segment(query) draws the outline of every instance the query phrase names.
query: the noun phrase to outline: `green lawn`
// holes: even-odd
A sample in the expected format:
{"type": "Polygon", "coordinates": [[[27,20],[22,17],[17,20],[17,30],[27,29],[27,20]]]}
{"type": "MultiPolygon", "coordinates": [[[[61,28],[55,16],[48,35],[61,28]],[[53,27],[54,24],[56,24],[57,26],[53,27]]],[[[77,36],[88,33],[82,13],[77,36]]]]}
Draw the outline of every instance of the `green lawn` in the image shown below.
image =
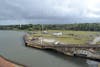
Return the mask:
{"type": "Polygon", "coordinates": [[[70,31],[60,30],[48,30],[48,34],[41,34],[41,31],[32,31],[37,33],[36,34],[32,34],[33,37],[37,37],[42,36],[45,38],[50,39],[54,39],[62,43],[69,44],[81,44],[82,45],[88,43],[88,42],[93,40],[95,37],[95,36],[99,36],[100,34],[99,32],[83,31],[72,31],[68,30],[70,31]],[[64,34],[61,36],[55,36],[51,34],[55,32],[61,32],[64,34]]]}

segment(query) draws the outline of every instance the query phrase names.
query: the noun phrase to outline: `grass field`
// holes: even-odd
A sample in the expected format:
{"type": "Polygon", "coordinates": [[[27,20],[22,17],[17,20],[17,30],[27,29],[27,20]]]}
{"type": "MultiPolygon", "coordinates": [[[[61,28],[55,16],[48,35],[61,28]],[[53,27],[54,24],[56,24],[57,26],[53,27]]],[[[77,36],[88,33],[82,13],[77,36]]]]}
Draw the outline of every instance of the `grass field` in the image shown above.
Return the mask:
{"type": "Polygon", "coordinates": [[[86,31],[72,31],[68,30],[70,31],[60,30],[48,30],[48,32],[47,30],[48,34],[43,34],[41,31],[33,31],[33,33],[36,32],[34,33],[36,34],[32,34],[33,37],[38,37],[42,36],[47,39],[54,39],[62,43],[69,44],[79,44],[83,45],[88,43],[89,42],[93,41],[93,40],[96,36],[100,36],[100,32],[96,32],[86,31]],[[64,34],[61,36],[55,36],[52,34],[56,32],[61,32],[64,34]],[[42,33],[42,34],[41,35],[41,33],[42,33]]]}

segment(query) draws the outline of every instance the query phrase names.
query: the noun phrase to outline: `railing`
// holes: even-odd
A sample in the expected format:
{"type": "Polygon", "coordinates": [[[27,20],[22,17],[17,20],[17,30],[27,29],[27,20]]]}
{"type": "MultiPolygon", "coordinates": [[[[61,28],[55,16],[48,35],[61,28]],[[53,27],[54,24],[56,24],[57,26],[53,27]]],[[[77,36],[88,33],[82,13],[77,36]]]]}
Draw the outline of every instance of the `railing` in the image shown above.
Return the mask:
{"type": "Polygon", "coordinates": [[[70,45],[42,45],[45,47],[49,47],[62,48],[100,48],[100,46],[94,45],[96,46],[88,46],[90,45],[86,46],[88,45],[84,46],[80,46],[70,45]]]}

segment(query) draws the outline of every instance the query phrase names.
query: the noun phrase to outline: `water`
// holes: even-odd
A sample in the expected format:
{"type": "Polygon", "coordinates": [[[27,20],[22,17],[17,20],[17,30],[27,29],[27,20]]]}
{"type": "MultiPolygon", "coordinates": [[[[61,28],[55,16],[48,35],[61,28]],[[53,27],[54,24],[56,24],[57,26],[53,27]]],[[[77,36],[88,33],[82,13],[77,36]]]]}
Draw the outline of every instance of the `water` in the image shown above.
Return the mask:
{"type": "Polygon", "coordinates": [[[25,47],[24,43],[23,38],[22,38],[25,33],[24,32],[12,31],[0,31],[0,55],[2,55],[8,59],[15,62],[26,65],[28,67],[99,67],[97,66],[99,62],[92,61],[80,58],[69,57],[59,53],[57,53],[53,51],[47,50],[49,51],[35,49],[27,47],[25,47]]]}

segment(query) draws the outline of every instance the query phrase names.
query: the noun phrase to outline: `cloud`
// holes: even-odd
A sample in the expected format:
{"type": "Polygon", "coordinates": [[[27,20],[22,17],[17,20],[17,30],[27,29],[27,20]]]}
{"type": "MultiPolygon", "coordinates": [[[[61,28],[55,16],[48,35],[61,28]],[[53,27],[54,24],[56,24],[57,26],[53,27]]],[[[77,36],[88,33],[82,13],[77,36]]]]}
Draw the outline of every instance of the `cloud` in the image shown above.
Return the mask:
{"type": "Polygon", "coordinates": [[[0,14],[2,13],[4,15],[3,19],[6,15],[7,18],[11,17],[12,18],[26,18],[24,19],[29,18],[46,18],[59,17],[57,18],[66,17],[70,17],[71,15],[71,17],[75,16],[79,15],[78,16],[82,13],[83,5],[80,4],[81,1],[79,0],[74,1],[76,0],[62,0],[64,1],[60,0],[42,0],[44,1],[38,0],[13,0],[7,1],[9,0],[3,0],[5,1],[1,1],[4,3],[0,5],[4,6],[2,8],[2,10],[0,14]],[[7,17],[8,16],[10,17],[7,17]]]}
{"type": "Polygon", "coordinates": [[[100,0],[88,0],[86,5],[87,7],[87,11],[86,16],[89,18],[100,18],[100,0]]]}
{"type": "MultiPolygon", "coordinates": [[[[98,0],[0,0],[0,20],[1,20],[0,22],[5,21],[7,21],[8,24],[9,23],[11,22],[8,22],[8,20],[12,21],[11,20],[14,22],[13,20],[18,21],[23,21],[23,19],[25,23],[29,21],[30,22],[31,20],[31,23],[38,22],[36,23],[50,22],[61,23],[59,22],[63,21],[63,23],[72,22],[76,22],[78,21],[83,22],[83,20],[82,20],[83,18],[86,22],[87,20],[84,19],[86,19],[88,18],[89,20],[95,18],[93,19],[97,18],[100,18],[100,1],[98,0]]],[[[98,19],[94,20],[96,21],[98,19]]]]}

